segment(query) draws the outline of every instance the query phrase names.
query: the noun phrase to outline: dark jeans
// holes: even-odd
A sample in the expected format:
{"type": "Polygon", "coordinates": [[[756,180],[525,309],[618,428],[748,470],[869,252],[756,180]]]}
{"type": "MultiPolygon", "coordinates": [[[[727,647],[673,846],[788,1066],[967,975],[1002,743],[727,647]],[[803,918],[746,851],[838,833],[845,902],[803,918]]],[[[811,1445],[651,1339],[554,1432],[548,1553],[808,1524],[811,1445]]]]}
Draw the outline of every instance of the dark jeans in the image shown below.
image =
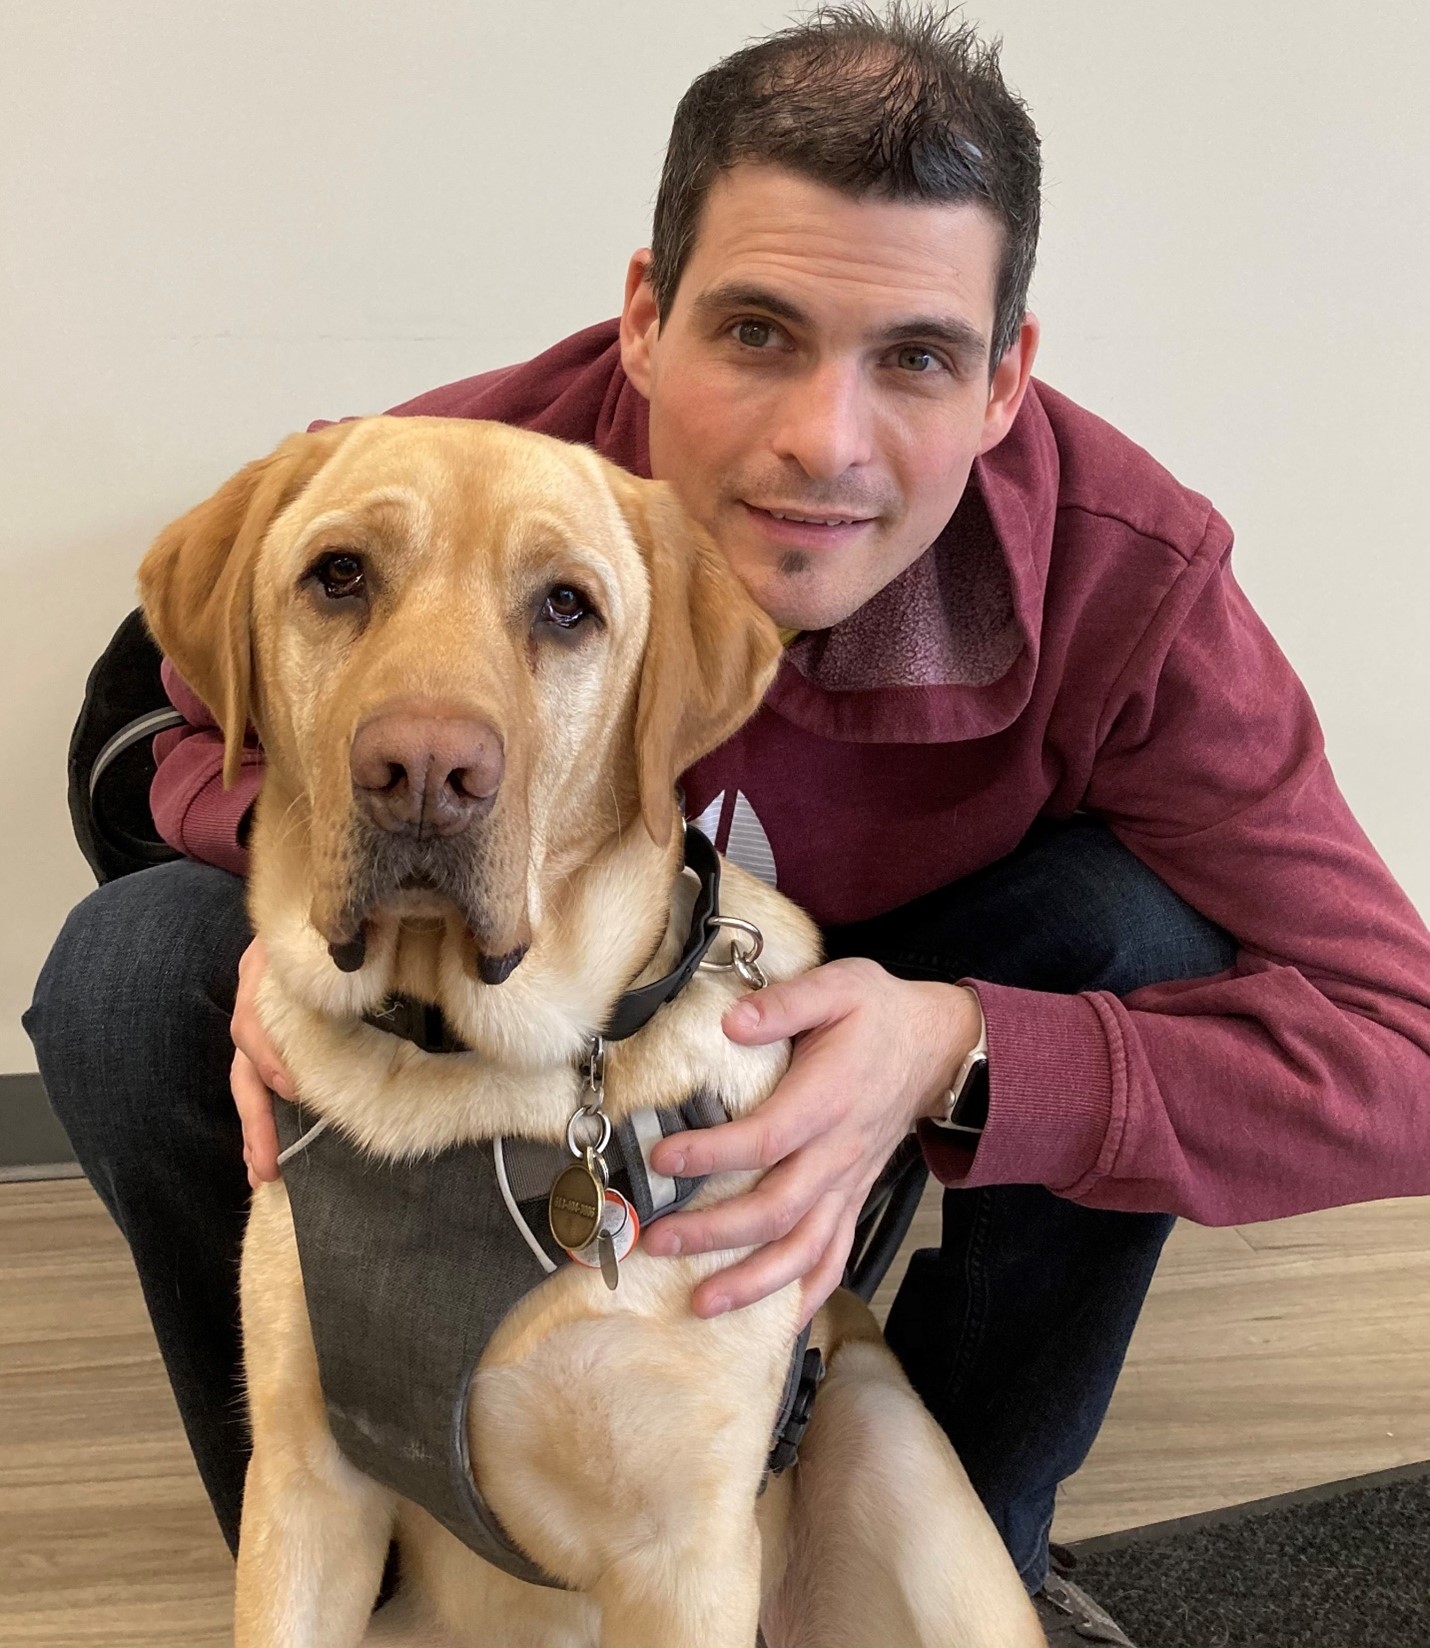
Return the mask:
{"type": "MultiPolygon", "coordinates": [[[[237,879],[208,867],[181,861],[102,887],[71,914],[44,969],[26,1020],[49,1096],[85,1170],[127,1238],[198,1467],[230,1546],[236,1545],[247,1445],[238,1383],[237,1256],[248,1197],[239,1126],[228,1091],[229,1028],[238,959],[249,938],[237,879]]],[[[889,1319],[889,1338],[925,1401],[951,1437],[1031,1589],[1044,1578],[1055,1485],[1081,1464],[1099,1428],[1171,1217],[1088,1211],[1035,1186],[946,1192],[941,1248],[916,1254],[889,1319]]],[[[1232,940],[1188,908],[1093,819],[1038,826],[1011,857],[895,913],[826,934],[830,955],[869,955],[900,975],[955,980],[964,977],[1065,993],[1096,987],[1123,994],[1150,982],[1209,974],[1231,964],[1232,940]]]]}

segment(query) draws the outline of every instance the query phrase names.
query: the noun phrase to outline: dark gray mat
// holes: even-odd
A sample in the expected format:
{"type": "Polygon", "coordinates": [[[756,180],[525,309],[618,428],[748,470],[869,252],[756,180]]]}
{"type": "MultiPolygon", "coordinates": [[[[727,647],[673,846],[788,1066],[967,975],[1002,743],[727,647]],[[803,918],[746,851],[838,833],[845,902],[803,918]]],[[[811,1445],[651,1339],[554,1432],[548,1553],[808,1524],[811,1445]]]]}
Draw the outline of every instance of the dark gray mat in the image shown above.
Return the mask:
{"type": "Polygon", "coordinates": [[[1430,1466],[1429,1462],[1089,1541],[1070,1547],[1078,1560],[1072,1577],[1108,1610],[1140,1648],[1430,1648],[1430,1466]]]}

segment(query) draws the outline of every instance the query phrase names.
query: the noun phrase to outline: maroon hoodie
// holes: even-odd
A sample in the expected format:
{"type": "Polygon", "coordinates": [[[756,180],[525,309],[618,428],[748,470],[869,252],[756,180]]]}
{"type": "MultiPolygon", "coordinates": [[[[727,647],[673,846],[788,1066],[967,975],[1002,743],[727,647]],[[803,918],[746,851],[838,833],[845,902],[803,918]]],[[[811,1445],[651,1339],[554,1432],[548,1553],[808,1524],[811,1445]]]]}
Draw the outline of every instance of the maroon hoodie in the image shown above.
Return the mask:
{"type": "MultiPolygon", "coordinates": [[[[1430,1189],[1430,934],[1355,822],[1333,779],[1307,694],[1233,579],[1230,529],[1213,508],[1104,423],[1040,383],[1030,390],[1009,437],[977,462],[963,501],[937,544],[847,621],[790,645],[761,711],[685,777],[688,811],[710,823],[723,850],[768,873],[823,925],[873,917],[1011,852],[1035,819],[1091,810],[1170,887],[1239,941],[1236,967],[1212,978],[1147,987],[1121,1000],[1103,991],[1064,996],[980,983],[992,1075],[988,1124],[974,1155],[926,1127],[924,1144],[932,1169],[947,1184],[1040,1183],[1091,1207],[1175,1212],[1215,1225],[1430,1189]]],[[[531,362],[447,386],[394,409],[397,413],[492,418],[589,444],[632,471],[648,475],[647,404],[622,373],[613,322],[573,336],[531,362]]],[[[232,792],[221,789],[221,741],[208,714],[170,670],[171,692],[198,729],[164,735],[152,802],[161,833],[188,854],[242,872],[237,826],[262,776],[256,749],[232,792]]]]}

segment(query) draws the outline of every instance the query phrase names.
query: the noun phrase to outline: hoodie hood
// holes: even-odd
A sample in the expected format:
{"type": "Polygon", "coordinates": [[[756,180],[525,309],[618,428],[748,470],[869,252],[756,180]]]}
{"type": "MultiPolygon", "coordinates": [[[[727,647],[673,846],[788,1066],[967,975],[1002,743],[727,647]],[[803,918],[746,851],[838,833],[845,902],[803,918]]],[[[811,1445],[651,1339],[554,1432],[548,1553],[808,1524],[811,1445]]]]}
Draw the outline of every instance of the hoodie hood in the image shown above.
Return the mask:
{"type": "Polygon", "coordinates": [[[963,499],[941,535],[919,559],[841,624],[803,637],[789,647],[765,705],[805,730],[845,742],[952,743],[985,737],[1005,729],[1027,706],[1037,672],[1042,614],[1056,511],[1059,474],[1057,443],[1035,388],[1030,388],[1012,430],[998,447],[976,460],[963,499]]]}

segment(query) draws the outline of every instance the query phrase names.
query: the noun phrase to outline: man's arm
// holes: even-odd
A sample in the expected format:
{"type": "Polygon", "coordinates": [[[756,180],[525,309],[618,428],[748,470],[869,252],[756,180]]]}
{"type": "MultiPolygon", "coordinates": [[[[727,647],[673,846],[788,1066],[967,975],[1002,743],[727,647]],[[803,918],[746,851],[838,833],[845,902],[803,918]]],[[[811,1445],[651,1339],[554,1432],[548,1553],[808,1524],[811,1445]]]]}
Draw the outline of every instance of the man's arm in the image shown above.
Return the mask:
{"type": "Polygon", "coordinates": [[[211,713],[166,658],[162,665],[163,684],[172,704],[183,714],[188,725],[160,733],[153,742],[157,768],[150,792],[151,812],[160,837],[185,855],[241,875],[247,873],[248,853],[241,840],[242,825],[258,793],[262,778],[263,754],[251,732],[245,738],[240,776],[231,790],[223,788],[224,739],[211,713]]]}
{"type": "MultiPolygon", "coordinates": [[[[1191,905],[1235,935],[1241,947],[1235,967],[1214,978],[1151,986],[1120,1001],[1104,991],[1065,996],[965,981],[983,1006],[991,1073],[989,1116],[975,1153],[924,1121],[920,1129],[930,1167],[949,1186],[1036,1182],[1093,1207],[1177,1212],[1205,1223],[1230,1223],[1430,1189],[1430,936],[1339,796],[1306,693],[1235,583],[1223,558],[1150,628],[1128,665],[1085,798],[1126,844],[1191,905]]],[[[920,1115],[977,1039],[977,1015],[958,1005],[962,987],[908,985],[867,962],[837,962],[747,999],[760,1023],[725,1030],[744,1043],[801,1035],[790,1071],[764,1107],[742,1121],[660,1143],[654,1161],[665,1172],[679,1152],[689,1172],[770,1169],[757,1190],[708,1210],[663,1219],[647,1240],[651,1251],[698,1251],[767,1244],[702,1284],[693,1302],[700,1315],[747,1303],[800,1276],[809,1312],[837,1282],[857,1208],[893,1127],[920,1115]]]]}
{"type": "Polygon", "coordinates": [[[1235,967],[1218,977],[1148,987],[1121,1001],[1101,991],[1068,998],[977,984],[987,1023],[992,1080],[989,1119],[975,1157],[925,1130],[929,1161],[946,1184],[1040,1183],[1093,1207],[1177,1212],[1210,1225],[1264,1219],[1342,1203],[1430,1191],[1430,934],[1352,816],[1332,777],[1306,692],[1221,559],[1186,612],[1167,633],[1151,632],[1131,662],[1085,798],[1126,845],[1189,904],[1233,934],[1241,948],[1235,967]]]}

